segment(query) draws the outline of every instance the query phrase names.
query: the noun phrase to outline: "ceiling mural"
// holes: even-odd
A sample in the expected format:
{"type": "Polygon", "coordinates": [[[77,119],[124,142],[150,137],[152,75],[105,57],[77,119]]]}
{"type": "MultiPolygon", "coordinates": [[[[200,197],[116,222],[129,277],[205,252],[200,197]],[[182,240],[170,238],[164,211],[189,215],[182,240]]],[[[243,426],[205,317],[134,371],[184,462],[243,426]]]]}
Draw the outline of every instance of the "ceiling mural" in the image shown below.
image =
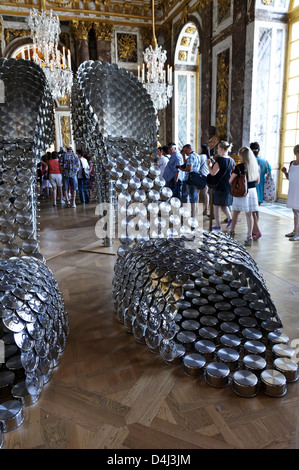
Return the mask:
{"type": "MultiPolygon", "coordinates": [[[[19,17],[23,11],[26,17],[32,7],[37,8],[50,10],[51,9],[58,13],[61,20],[69,21],[75,18],[95,20],[105,20],[112,23],[130,23],[134,22],[136,27],[148,22],[149,26],[151,22],[151,0],[130,0],[126,1],[120,0],[9,0],[11,1],[3,0],[0,6],[0,14],[5,15],[12,15],[17,14],[19,17]]],[[[193,3],[192,7],[187,6],[189,2],[180,0],[155,0],[155,13],[157,25],[172,21],[178,14],[185,17],[190,13],[201,10],[204,6],[213,0],[198,0],[193,3]]]]}

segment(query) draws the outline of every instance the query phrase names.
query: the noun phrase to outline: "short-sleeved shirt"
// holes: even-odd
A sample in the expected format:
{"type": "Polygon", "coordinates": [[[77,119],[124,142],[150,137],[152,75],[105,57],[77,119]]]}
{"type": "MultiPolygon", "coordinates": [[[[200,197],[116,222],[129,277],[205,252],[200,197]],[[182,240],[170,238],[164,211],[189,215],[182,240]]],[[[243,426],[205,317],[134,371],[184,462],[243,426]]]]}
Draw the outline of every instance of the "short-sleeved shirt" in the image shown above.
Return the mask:
{"type": "MultiPolygon", "coordinates": [[[[246,168],[244,164],[245,163],[239,163],[241,164],[236,165],[232,173],[237,174],[237,175],[241,173],[242,174],[246,173],[246,168]]],[[[256,183],[253,181],[249,182],[248,180],[248,188],[252,188],[256,187],[256,183]]]]}
{"type": "Polygon", "coordinates": [[[186,163],[186,166],[192,165],[192,172],[198,172],[202,174],[203,176],[207,176],[209,173],[208,167],[206,163],[207,159],[206,155],[203,154],[199,155],[197,153],[193,152],[188,156],[186,163]]]}
{"type": "Polygon", "coordinates": [[[79,157],[72,151],[68,151],[62,158],[61,160],[62,170],[63,175],[68,178],[76,176],[80,166],[79,157]]]}
{"type": "Polygon", "coordinates": [[[59,164],[59,160],[57,159],[52,159],[48,161],[49,174],[59,174],[61,173],[59,164]]]}
{"type": "MultiPolygon", "coordinates": [[[[171,156],[166,166],[163,174],[163,178],[168,182],[174,179],[175,175],[175,174],[178,170],[177,166],[181,166],[183,163],[182,157],[176,152],[171,155],[171,156]]],[[[178,179],[182,181],[182,173],[180,170],[178,179]]]]}

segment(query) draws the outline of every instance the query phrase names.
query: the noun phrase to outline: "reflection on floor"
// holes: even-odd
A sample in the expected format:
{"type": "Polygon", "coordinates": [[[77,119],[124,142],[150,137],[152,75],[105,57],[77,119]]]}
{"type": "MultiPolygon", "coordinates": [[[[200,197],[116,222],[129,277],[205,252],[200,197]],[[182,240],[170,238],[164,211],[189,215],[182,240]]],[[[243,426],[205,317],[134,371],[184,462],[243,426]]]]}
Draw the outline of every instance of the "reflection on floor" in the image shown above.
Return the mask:
{"type": "MultiPolygon", "coordinates": [[[[48,201],[41,204],[41,227],[40,240],[43,252],[63,294],[69,316],[70,332],[65,352],[59,365],[53,371],[51,380],[44,389],[38,402],[25,410],[26,417],[22,427],[5,435],[3,448],[44,449],[205,449],[294,449],[299,447],[298,400],[299,382],[288,384],[288,392],[283,398],[273,398],[260,393],[254,398],[246,399],[233,394],[229,387],[218,389],[207,385],[203,378],[192,378],[184,374],[182,367],[173,367],[164,363],[160,356],[151,353],[145,346],[135,343],[133,336],[127,333],[114,316],[111,291],[116,245],[111,248],[102,247],[95,234],[95,203],[74,208],[58,207],[54,209],[48,201]]],[[[299,339],[299,243],[289,241],[284,235],[294,227],[290,211],[284,207],[264,204],[261,209],[260,228],[263,236],[248,249],[259,266],[283,322],[285,332],[292,340],[299,339]]],[[[246,224],[244,216],[236,230],[236,240],[243,241],[246,237],[246,224]]],[[[201,224],[208,231],[209,220],[198,215],[201,224]]]]}

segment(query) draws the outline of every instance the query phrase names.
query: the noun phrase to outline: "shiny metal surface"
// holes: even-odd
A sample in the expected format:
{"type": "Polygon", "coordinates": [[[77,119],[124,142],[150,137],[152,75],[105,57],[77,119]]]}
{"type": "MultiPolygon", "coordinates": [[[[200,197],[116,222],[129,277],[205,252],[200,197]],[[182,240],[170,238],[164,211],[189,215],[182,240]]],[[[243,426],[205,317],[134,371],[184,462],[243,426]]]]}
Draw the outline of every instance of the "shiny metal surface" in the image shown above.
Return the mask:
{"type": "Polygon", "coordinates": [[[193,353],[191,354],[187,354],[183,359],[183,368],[186,374],[191,376],[195,376],[196,377],[200,375],[204,372],[204,367],[206,362],[205,358],[201,355],[197,353],[193,353]]]}
{"type": "Polygon", "coordinates": [[[217,388],[226,387],[230,382],[230,370],[228,366],[226,364],[215,361],[207,365],[206,369],[205,378],[206,382],[210,385],[217,388]]]}
{"type": "Polygon", "coordinates": [[[281,357],[285,357],[290,358],[290,359],[295,358],[295,350],[288,345],[286,344],[281,343],[277,344],[273,344],[275,345],[272,347],[273,354],[275,358],[281,357]]]}
{"type": "Polygon", "coordinates": [[[238,368],[239,354],[236,350],[232,348],[226,347],[227,348],[222,348],[217,351],[217,359],[221,362],[225,363],[230,369],[231,370],[235,370],[238,368]]]}
{"type": "Polygon", "coordinates": [[[248,370],[239,370],[233,373],[232,379],[232,383],[231,381],[233,391],[240,396],[249,398],[255,396],[258,392],[258,379],[255,374],[248,370]]]}
{"type": "Polygon", "coordinates": [[[28,392],[25,381],[21,381],[23,382],[18,382],[12,389],[12,395],[14,399],[21,401],[23,407],[27,407],[32,405],[38,401],[39,397],[39,395],[32,395],[28,392]]]}
{"type": "Polygon", "coordinates": [[[200,340],[195,342],[195,350],[204,357],[207,362],[210,362],[214,360],[214,356],[216,349],[216,345],[213,341],[207,340],[200,340]]]}
{"type": "Polygon", "coordinates": [[[265,357],[266,351],[266,347],[261,341],[253,340],[249,340],[244,343],[244,353],[247,354],[255,354],[265,357]]]}
{"type": "Polygon", "coordinates": [[[286,377],[280,372],[276,370],[268,369],[261,373],[260,377],[261,383],[261,388],[264,393],[270,396],[275,397],[281,397],[285,395],[287,391],[286,382],[286,377]]]}
{"type": "Polygon", "coordinates": [[[266,360],[262,357],[256,354],[249,354],[243,357],[243,363],[246,369],[258,374],[266,368],[266,360]]]}
{"type": "Polygon", "coordinates": [[[275,369],[282,373],[285,377],[287,382],[290,383],[294,382],[298,380],[298,364],[289,358],[287,357],[280,357],[274,360],[274,365],[275,369]]]}
{"type": "Polygon", "coordinates": [[[17,400],[10,400],[0,404],[0,420],[3,426],[3,433],[9,432],[15,429],[21,425],[24,420],[25,416],[23,409],[23,406],[21,402],[17,400]]]}

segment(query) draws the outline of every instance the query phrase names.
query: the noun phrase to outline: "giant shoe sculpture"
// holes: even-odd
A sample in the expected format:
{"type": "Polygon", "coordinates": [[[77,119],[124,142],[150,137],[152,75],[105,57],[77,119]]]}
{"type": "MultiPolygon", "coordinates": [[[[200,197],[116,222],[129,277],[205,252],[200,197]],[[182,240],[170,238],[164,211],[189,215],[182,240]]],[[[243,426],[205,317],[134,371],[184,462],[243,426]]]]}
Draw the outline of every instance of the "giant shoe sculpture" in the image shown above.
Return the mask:
{"type": "Polygon", "coordinates": [[[298,377],[297,365],[294,361],[294,350],[288,346],[289,339],[282,333],[282,324],[267,288],[255,262],[243,246],[224,234],[199,230],[196,221],[172,194],[154,163],[155,138],[154,133],[154,112],[137,79],[131,74],[114,66],[97,62],[86,62],[79,69],[73,97],[74,112],[73,116],[77,142],[95,155],[98,171],[99,203],[108,209],[107,202],[114,209],[114,221],[118,220],[118,233],[108,230],[109,220],[103,216],[104,210],[97,211],[103,221],[103,237],[117,236],[122,243],[118,251],[113,287],[115,313],[127,331],[133,334],[138,343],[146,344],[152,352],[157,353],[169,364],[181,364],[186,374],[194,376],[204,375],[206,382],[215,388],[231,385],[234,392],[245,397],[255,396],[260,390],[271,396],[283,396],[287,390],[286,383],[296,381],[298,377]]]}
{"type": "Polygon", "coordinates": [[[54,139],[53,102],[42,70],[33,62],[24,60],[0,59],[0,79],[5,92],[4,103],[0,104],[0,196],[0,296],[1,300],[0,317],[0,344],[3,355],[0,366],[0,430],[9,431],[21,424],[24,418],[23,408],[37,400],[44,385],[50,378],[52,368],[57,364],[64,349],[68,330],[68,322],[61,293],[51,271],[46,265],[38,244],[36,181],[36,169],[41,157],[54,139]]]}

